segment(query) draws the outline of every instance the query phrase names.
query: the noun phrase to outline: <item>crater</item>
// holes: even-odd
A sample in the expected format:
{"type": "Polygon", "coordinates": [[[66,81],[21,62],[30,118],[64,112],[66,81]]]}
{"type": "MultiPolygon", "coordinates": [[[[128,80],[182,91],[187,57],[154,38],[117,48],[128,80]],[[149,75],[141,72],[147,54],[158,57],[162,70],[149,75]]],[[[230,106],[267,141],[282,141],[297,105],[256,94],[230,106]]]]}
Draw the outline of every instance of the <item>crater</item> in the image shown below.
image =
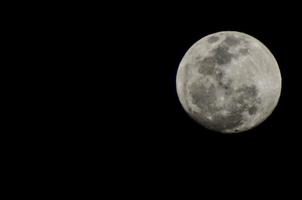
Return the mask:
{"type": "Polygon", "coordinates": [[[244,86],[240,88],[237,90],[235,91],[240,95],[235,98],[234,99],[234,103],[236,103],[239,105],[238,107],[239,112],[248,111],[250,115],[255,115],[258,109],[255,103],[259,103],[261,99],[257,98],[258,92],[258,91],[255,85],[250,85],[252,86],[244,86]]]}
{"type": "Polygon", "coordinates": [[[250,115],[255,115],[258,109],[258,107],[253,103],[257,102],[257,96],[258,92],[256,86],[254,85],[247,86],[245,85],[240,88],[236,91],[232,90],[231,84],[231,80],[230,80],[225,83],[220,82],[220,87],[221,87],[225,90],[225,94],[229,94],[230,95],[234,93],[235,92],[238,94],[236,95],[231,96],[231,103],[225,108],[227,109],[229,114],[225,115],[219,112],[215,115],[214,116],[211,124],[209,124],[210,128],[221,131],[228,129],[233,129],[243,124],[243,112],[248,111],[250,115]]]}
{"type": "Polygon", "coordinates": [[[215,68],[215,72],[214,76],[217,81],[219,85],[222,84],[222,80],[224,76],[224,73],[221,69],[217,68],[216,70],[215,68]]]}
{"type": "Polygon", "coordinates": [[[237,91],[241,93],[244,98],[253,98],[257,96],[258,92],[258,91],[255,85],[251,85],[249,86],[244,86],[238,89],[237,91]]]}
{"type": "Polygon", "coordinates": [[[212,57],[207,57],[202,60],[198,62],[199,67],[198,72],[205,75],[212,75],[214,71],[215,61],[216,60],[212,57]]]}
{"type": "Polygon", "coordinates": [[[252,115],[256,114],[257,110],[258,110],[257,106],[254,105],[248,109],[249,114],[252,115]]]}
{"type": "Polygon", "coordinates": [[[249,52],[250,51],[246,48],[241,48],[239,51],[239,53],[243,55],[247,55],[249,52]]]}
{"type": "Polygon", "coordinates": [[[239,111],[231,111],[229,115],[224,115],[218,114],[213,117],[213,123],[209,124],[210,128],[211,128],[215,130],[222,131],[227,129],[231,129],[235,128],[239,126],[243,123],[243,117],[241,112],[239,111]]]}
{"type": "Polygon", "coordinates": [[[192,99],[192,103],[199,107],[202,111],[203,112],[213,111],[214,107],[213,107],[212,103],[216,101],[217,97],[216,96],[216,90],[214,85],[212,84],[211,84],[208,89],[202,81],[197,81],[192,83],[189,91],[191,95],[192,99]]]}
{"type": "Polygon", "coordinates": [[[209,37],[207,41],[210,43],[214,43],[218,41],[219,39],[219,37],[217,36],[212,36],[210,37],[209,37]]]}
{"type": "Polygon", "coordinates": [[[224,41],[224,43],[225,43],[230,46],[235,46],[239,44],[240,43],[240,39],[233,36],[227,36],[224,41]]]}
{"type": "Polygon", "coordinates": [[[216,62],[220,65],[224,65],[229,63],[231,60],[233,56],[234,55],[228,52],[229,48],[225,46],[220,46],[214,50],[216,62]]]}
{"type": "Polygon", "coordinates": [[[232,84],[232,80],[229,79],[226,83],[221,83],[223,82],[220,83],[222,88],[225,90],[225,95],[229,96],[230,95],[233,93],[233,89],[231,85],[232,84]]]}
{"type": "Polygon", "coordinates": [[[225,90],[225,95],[229,95],[231,102],[222,109],[217,107],[215,103],[218,98],[216,95],[216,89],[213,84],[207,88],[203,82],[200,80],[191,84],[190,91],[192,99],[192,103],[199,107],[201,110],[199,114],[199,119],[203,121],[203,125],[208,128],[213,130],[220,131],[224,131],[230,129],[236,129],[244,123],[244,117],[243,113],[247,112],[251,115],[255,115],[258,110],[257,103],[259,103],[259,99],[257,97],[258,91],[255,85],[245,85],[234,91],[232,88],[232,80],[228,80],[224,82],[221,81],[218,86],[225,90]],[[211,120],[207,119],[203,116],[207,116],[211,113],[211,120]],[[223,113],[223,109],[228,114],[223,113]]]}

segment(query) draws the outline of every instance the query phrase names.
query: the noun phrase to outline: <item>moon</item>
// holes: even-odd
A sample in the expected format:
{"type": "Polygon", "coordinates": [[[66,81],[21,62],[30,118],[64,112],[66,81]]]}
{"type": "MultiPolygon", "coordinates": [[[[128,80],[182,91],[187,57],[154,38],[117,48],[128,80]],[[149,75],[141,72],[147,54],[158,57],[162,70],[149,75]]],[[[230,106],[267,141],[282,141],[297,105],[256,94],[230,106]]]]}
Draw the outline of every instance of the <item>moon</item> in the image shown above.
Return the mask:
{"type": "Polygon", "coordinates": [[[225,133],[237,133],[249,130],[257,126],[270,116],[278,103],[281,92],[281,74],[276,60],[272,54],[265,45],[255,38],[247,34],[234,31],[222,31],[204,37],[191,46],[182,59],[177,70],[176,81],[176,86],[178,97],[182,106],[189,116],[205,128],[218,132],[225,133]]]}

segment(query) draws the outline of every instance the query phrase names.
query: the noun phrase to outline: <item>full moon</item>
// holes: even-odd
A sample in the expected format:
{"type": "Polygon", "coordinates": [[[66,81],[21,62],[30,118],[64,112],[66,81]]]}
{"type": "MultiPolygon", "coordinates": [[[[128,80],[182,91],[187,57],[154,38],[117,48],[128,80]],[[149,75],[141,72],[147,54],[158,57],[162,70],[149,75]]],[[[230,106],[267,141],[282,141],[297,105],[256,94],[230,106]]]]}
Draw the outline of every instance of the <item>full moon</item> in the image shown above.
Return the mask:
{"type": "Polygon", "coordinates": [[[184,109],[190,117],[207,129],[223,133],[236,133],[246,131],[253,128],[261,123],[270,116],[277,104],[281,93],[281,74],[276,60],[272,54],[265,45],[255,38],[244,33],[232,31],[222,31],[204,37],[191,46],[182,59],[179,65],[176,78],[176,86],[178,97],[184,109]]]}

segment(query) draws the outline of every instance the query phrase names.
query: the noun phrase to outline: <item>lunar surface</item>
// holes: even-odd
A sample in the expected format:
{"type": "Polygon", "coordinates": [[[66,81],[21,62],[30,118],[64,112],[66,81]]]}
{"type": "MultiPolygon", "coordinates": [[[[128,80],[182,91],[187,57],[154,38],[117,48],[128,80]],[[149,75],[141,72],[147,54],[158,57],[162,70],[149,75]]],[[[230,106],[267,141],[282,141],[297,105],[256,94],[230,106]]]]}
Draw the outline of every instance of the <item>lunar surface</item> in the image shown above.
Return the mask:
{"type": "Polygon", "coordinates": [[[281,91],[281,74],[277,63],[271,52],[258,40],[251,36],[244,33],[229,31],[225,31],[212,34],[205,37],[196,42],[186,53],[181,61],[177,72],[176,83],[177,92],[180,102],[187,113],[196,121],[203,126],[211,130],[223,133],[236,133],[248,130],[262,123],[274,110],[278,102],[281,91]]]}

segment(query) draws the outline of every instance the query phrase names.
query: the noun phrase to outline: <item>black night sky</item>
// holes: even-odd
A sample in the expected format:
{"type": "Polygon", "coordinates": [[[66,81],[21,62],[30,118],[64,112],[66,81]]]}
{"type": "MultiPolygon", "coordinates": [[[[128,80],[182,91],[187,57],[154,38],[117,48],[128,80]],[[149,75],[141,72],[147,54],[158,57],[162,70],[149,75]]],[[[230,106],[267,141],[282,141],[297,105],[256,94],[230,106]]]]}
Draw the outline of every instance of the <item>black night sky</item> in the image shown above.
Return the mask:
{"type": "MultiPolygon", "coordinates": [[[[302,148],[301,123],[301,45],[301,6],[277,1],[263,1],[259,2],[201,1],[190,5],[187,1],[159,2],[114,2],[108,6],[101,2],[97,5],[84,5],[74,2],[35,9],[36,4],[30,5],[32,12],[21,7],[20,16],[15,15],[15,23],[10,23],[13,38],[8,40],[12,49],[22,55],[13,54],[11,60],[21,62],[7,67],[20,76],[19,83],[9,79],[8,84],[16,84],[18,88],[10,91],[17,94],[13,106],[19,112],[11,112],[21,123],[13,121],[9,135],[13,137],[12,144],[4,151],[17,151],[10,159],[17,162],[13,173],[3,172],[10,176],[14,174],[26,174],[27,178],[21,177],[21,186],[27,185],[35,192],[40,190],[27,183],[32,180],[41,187],[50,189],[44,195],[52,194],[54,190],[67,191],[67,195],[76,194],[85,186],[101,195],[108,190],[110,196],[120,195],[124,198],[143,193],[138,199],[146,199],[153,195],[161,199],[156,193],[167,192],[167,200],[190,184],[189,188],[203,194],[212,189],[210,195],[219,194],[224,197],[227,191],[236,194],[240,191],[246,191],[239,199],[246,199],[256,192],[264,191],[269,195],[278,193],[289,187],[284,193],[287,200],[289,194],[294,194],[301,177],[301,152],[302,148]],[[179,64],[186,51],[197,41],[206,35],[220,31],[237,31],[246,33],[260,40],[273,54],[279,65],[282,78],[282,90],[278,105],[269,118],[253,129],[239,134],[227,135],[208,130],[191,119],[181,106],[176,91],[176,75],[179,64]],[[15,131],[13,127],[19,127],[21,131],[15,131]],[[33,180],[32,174],[36,174],[38,178],[33,180]],[[49,182],[50,187],[45,186],[43,182],[49,182]],[[19,94],[18,89],[24,92],[19,94]],[[70,193],[67,187],[71,187],[70,193]]],[[[13,182],[19,184],[19,179],[10,178],[13,182]]],[[[183,199],[196,199],[188,197],[189,191],[183,199]]],[[[24,194],[16,189],[17,193],[24,194]]]]}

